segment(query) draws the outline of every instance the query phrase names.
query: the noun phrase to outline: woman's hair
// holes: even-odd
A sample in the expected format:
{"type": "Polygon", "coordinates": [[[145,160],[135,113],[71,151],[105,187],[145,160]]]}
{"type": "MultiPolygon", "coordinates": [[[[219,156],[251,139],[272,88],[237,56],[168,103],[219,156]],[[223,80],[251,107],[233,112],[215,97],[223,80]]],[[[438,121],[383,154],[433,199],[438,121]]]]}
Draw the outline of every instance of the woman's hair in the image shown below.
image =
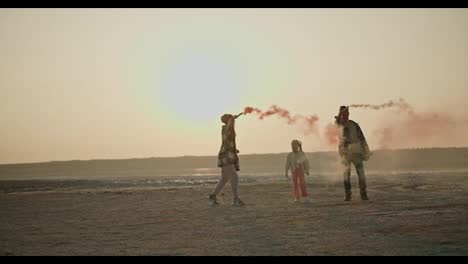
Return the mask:
{"type": "Polygon", "coordinates": [[[224,124],[228,124],[226,123],[230,120],[229,119],[233,117],[231,114],[225,114],[221,116],[221,120],[224,124]]]}
{"type": "Polygon", "coordinates": [[[302,142],[296,139],[292,141],[291,144],[297,143],[299,147],[299,149],[302,153],[303,152],[302,147],[302,142]]]}
{"type": "MultiPolygon", "coordinates": [[[[229,120],[234,117],[232,116],[234,115],[229,114],[225,114],[221,116],[221,121],[226,125],[227,125],[229,120]]],[[[234,139],[236,135],[234,127],[231,127],[229,130],[231,137],[234,137],[234,139]]],[[[223,129],[223,131],[225,131],[224,128],[223,129]]],[[[226,126],[222,126],[224,127],[226,126]]],[[[227,130],[226,131],[227,133],[227,130]]]]}

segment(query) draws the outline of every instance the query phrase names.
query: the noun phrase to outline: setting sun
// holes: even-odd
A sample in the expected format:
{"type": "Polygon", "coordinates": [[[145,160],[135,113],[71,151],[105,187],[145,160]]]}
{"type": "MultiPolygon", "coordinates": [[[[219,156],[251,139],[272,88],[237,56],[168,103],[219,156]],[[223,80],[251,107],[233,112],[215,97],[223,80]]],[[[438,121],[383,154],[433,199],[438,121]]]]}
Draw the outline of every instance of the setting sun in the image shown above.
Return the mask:
{"type": "Polygon", "coordinates": [[[161,94],[169,109],[180,118],[193,121],[207,121],[217,117],[238,99],[239,83],[238,77],[233,66],[219,57],[213,55],[200,53],[184,57],[168,66],[167,72],[162,83],[161,94]]]}

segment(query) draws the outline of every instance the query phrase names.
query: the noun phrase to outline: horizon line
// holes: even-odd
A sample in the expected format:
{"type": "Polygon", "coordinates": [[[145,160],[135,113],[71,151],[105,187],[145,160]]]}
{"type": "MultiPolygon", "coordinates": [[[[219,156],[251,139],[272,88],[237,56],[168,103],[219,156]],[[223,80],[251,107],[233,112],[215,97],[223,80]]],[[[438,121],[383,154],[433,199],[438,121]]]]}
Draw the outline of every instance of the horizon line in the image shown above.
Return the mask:
{"type": "MultiPolygon", "coordinates": [[[[0,166],[9,165],[26,165],[47,163],[68,162],[78,162],[101,161],[109,161],[128,160],[132,160],[141,159],[139,160],[148,159],[166,159],[187,158],[191,158],[195,157],[198,158],[215,157],[218,155],[184,155],[182,156],[159,156],[135,158],[100,158],[84,159],[62,160],[55,160],[43,161],[29,162],[7,163],[0,163],[0,166]]],[[[425,147],[403,148],[379,148],[372,151],[382,151],[389,150],[393,151],[404,150],[416,150],[443,149],[459,149],[468,148],[468,146],[464,146],[460,147],[425,147]]],[[[262,155],[275,155],[284,154],[290,152],[273,152],[271,153],[253,153],[241,154],[237,156],[262,155]]],[[[304,153],[323,153],[336,152],[334,149],[329,151],[307,151],[304,153]]]]}

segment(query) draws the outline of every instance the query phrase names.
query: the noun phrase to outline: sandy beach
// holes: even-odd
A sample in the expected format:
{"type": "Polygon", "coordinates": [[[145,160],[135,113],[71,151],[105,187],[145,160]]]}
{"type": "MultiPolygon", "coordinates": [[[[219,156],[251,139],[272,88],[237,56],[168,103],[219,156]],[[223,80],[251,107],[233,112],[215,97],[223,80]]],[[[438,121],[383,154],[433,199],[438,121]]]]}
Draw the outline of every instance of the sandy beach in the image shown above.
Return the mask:
{"type": "Polygon", "coordinates": [[[285,181],[241,184],[240,189],[241,197],[248,204],[244,207],[231,207],[231,193],[229,183],[224,190],[220,206],[210,208],[206,197],[214,184],[183,188],[105,188],[91,184],[85,188],[59,188],[51,182],[43,181],[42,185],[53,186],[47,190],[35,190],[39,182],[25,181],[20,183],[32,188],[18,188],[19,181],[1,181],[0,208],[0,255],[421,255],[468,255],[468,178],[466,173],[422,174],[415,173],[407,175],[381,175],[368,178],[370,201],[361,201],[357,193],[357,178],[352,176],[354,199],[350,204],[343,201],[343,189],[340,183],[330,184],[322,180],[308,179],[308,186],[312,199],[310,204],[293,204],[291,189],[285,181]]]}

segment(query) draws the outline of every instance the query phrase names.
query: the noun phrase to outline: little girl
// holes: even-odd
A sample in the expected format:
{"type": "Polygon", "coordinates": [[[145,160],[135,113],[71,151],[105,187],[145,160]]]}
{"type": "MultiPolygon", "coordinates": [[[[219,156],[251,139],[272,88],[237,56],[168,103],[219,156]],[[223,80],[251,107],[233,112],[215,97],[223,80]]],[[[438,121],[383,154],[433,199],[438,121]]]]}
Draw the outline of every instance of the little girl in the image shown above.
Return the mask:
{"type": "Polygon", "coordinates": [[[304,152],[303,153],[301,142],[297,140],[294,140],[291,142],[292,152],[288,154],[286,161],[285,172],[285,177],[288,178],[288,171],[291,170],[292,178],[293,179],[294,193],[295,198],[294,202],[299,202],[300,198],[299,188],[303,198],[304,198],[307,203],[309,200],[305,178],[305,175],[309,175],[309,162],[304,152]]]}

